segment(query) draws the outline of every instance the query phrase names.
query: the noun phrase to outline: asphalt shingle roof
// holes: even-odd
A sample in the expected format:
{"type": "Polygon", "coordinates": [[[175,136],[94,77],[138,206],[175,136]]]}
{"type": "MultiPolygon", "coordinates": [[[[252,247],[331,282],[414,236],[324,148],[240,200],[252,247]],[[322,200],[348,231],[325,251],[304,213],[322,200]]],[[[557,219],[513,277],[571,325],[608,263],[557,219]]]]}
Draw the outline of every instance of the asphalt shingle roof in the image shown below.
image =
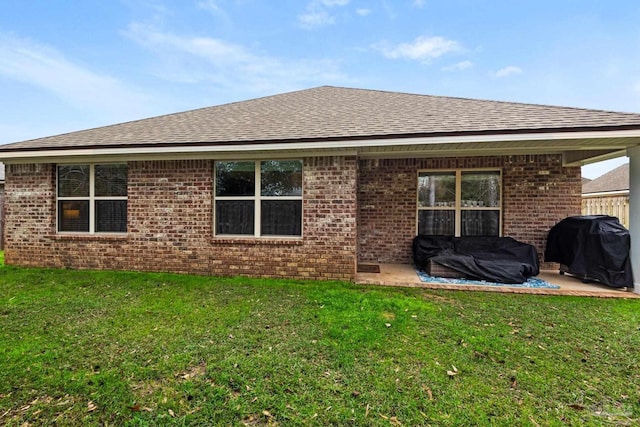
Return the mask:
{"type": "Polygon", "coordinates": [[[629,188],[629,163],[626,163],[618,167],[587,183],[583,184],[582,189],[583,194],[615,191],[628,190],[629,188]]]}
{"type": "Polygon", "coordinates": [[[16,143],[0,147],[0,151],[71,148],[149,146],[161,144],[206,144],[284,142],[335,139],[355,139],[501,133],[568,131],[572,130],[640,128],[640,114],[613,112],[563,107],[492,101],[324,86],[315,88],[189,111],[16,143]]]}

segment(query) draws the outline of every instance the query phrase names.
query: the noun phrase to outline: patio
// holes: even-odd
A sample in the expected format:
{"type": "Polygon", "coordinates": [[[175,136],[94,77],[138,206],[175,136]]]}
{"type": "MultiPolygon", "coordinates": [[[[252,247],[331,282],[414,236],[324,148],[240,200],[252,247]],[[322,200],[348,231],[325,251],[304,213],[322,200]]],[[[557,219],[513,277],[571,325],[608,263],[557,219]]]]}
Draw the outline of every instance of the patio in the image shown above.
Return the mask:
{"type": "Polygon", "coordinates": [[[560,275],[557,270],[542,270],[537,277],[554,285],[560,286],[560,289],[522,288],[503,286],[459,285],[421,282],[412,264],[379,264],[380,273],[361,272],[357,273],[356,283],[361,284],[406,287],[417,287],[429,289],[438,289],[493,292],[553,295],[582,296],[609,298],[640,298],[640,294],[635,293],[627,289],[618,289],[592,282],[584,283],[579,278],[568,275],[560,275]]]}

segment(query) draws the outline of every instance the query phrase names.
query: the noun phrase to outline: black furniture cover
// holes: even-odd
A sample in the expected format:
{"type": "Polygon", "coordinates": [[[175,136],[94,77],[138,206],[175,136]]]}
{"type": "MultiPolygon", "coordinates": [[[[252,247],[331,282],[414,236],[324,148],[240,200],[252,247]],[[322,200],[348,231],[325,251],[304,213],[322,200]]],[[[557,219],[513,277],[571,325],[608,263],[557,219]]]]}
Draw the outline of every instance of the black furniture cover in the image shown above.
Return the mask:
{"type": "Polygon", "coordinates": [[[501,283],[513,284],[525,282],[528,278],[539,274],[539,261],[537,251],[533,246],[508,237],[479,236],[461,237],[422,235],[417,235],[413,241],[413,249],[414,263],[418,269],[424,270],[430,260],[465,274],[466,277],[501,283]]]}
{"type": "Polygon", "coordinates": [[[567,217],[552,227],[548,235],[547,244],[545,251],[545,261],[562,263],[568,267],[569,273],[581,276],[585,279],[591,279],[616,288],[633,286],[633,278],[629,256],[630,246],[630,233],[615,217],[599,215],[567,217]]]}

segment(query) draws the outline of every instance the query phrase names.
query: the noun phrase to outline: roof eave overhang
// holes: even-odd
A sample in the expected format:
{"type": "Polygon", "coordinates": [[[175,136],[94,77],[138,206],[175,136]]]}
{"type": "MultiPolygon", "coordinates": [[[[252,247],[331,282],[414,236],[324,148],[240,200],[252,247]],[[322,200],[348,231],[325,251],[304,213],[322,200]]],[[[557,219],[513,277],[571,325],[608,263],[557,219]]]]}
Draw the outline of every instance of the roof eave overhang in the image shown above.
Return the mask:
{"type": "Polygon", "coordinates": [[[584,152],[584,155],[568,156],[566,163],[570,165],[587,164],[595,158],[610,158],[624,155],[627,148],[640,145],[640,129],[607,130],[589,130],[548,132],[489,133],[431,136],[403,136],[354,139],[333,139],[245,142],[247,141],[216,143],[174,143],[141,145],[137,144],[123,145],[22,149],[0,149],[0,161],[7,163],[46,163],[88,158],[139,160],[171,158],[245,158],[261,156],[298,156],[303,152],[305,156],[322,155],[358,155],[365,158],[394,157],[451,156],[505,155],[584,152]]]}

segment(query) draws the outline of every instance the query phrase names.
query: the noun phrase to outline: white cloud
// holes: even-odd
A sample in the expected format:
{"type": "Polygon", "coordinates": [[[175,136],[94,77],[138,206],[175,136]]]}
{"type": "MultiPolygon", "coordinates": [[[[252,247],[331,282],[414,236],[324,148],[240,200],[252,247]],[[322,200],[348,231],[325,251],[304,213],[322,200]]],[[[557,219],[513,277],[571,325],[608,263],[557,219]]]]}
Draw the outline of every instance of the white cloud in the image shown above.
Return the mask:
{"type": "Polygon", "coordinates": [[[339,70],[339,64],[330,60],[285,60],[255,53],[241,45],[230,43],[223,40],[207,37],[185,36],[162,31],[152,26],[133,22],[124,34],[137,43],[154,52],[163,63],[157,69],[157,74],[164,79],[185,83],[213,83],[221,87],[249,88],[255,91],[269,92],[280,91],[307,86],[311,84],[326,84],[330,82],[344,82],[348,80],[339,70]]]}
{"type": "Polygon", "coordinates": [[[125,110],[134,111],[136,107],[145,104],[145,97],[112,76],[93,71],[66,58],[60,51],[48,46],[14,36],[0,35],[0,76],[41,88],[70,104],[80,108],[121,113],[125,110]]]}
{"type": "Polygon", "coordinates": [[[460,44],[455,41],[446,39],[438,36],[432,37],[419,36],[411,43],[403,43],[393,46],[386,42],[382,42],[371,46],[379,51],[386,57],[390,59],[403,59],[418,60],[427,63],[447,53],[453,52],[461,50],[460,44]]]}
{"type": "Polygon", "coordinates": [[[474,66],[473,62],[469,60],[465,60],[452,65],[448,66],[442,68],[443,71],[459,71],[464,70],[470,68],[474,66]]]}
{"type": "Polygon", "coordinates": [[[356,12],[359,16],[366,16],[370,14],[372,10],[364,8],[359,8],[361,9],[357,9],[356,12]]]}
{"type": "Polygon", "coordinates": [[[495,72],[495,77],[496,77],[500,78],[523,73],[523,71],[520,67],[510,65],[502,68],[495,72]]]}
{"type": "Polygon", "coordinates": [[[218,19],[222,19],[226,23],[230,23],[231,21],[229,16],[225,9],[221,6],[222,0],[200,0],[196,3],[196,7],[209,12],[218,19]]]}
{"type": "Polygon", "coordinates": [[[341,7],[348,5],[351,0],[312,0],[306,7],[306,12],[298,16],[298,24],[303,28],[308,30],[318,28],[335,24],[335,17],[329,13],[330,8],[341,7]]]}
{"type": "Polygon", "coordinates": [[[219,0],[202,0],[197,2],[197,7],[202,9],[207,10],[218,13],[223,11],[222,10],[219,4],[219,0]]]}
{"type": "Polygon", "coordinates": [[[324,6],[328,7],[339,6],[343,6],[347,5],[350,1],[351,0],[321,0],[321,2],[324,6]]]}
{"type": "Polygon", "coordinates": [[[298,20],[300,26],[306,29],[311,29],[335,24],[335,18],[324,11],[311,12],[299,15],[298,20]]]}
{"type": "Polygon", "coordinates": [[[130,23],[128,30],[123,33],[142,46],[153,49],[158,48],[169,48],[221,64],[242,62],[250,58],[250,54],[247,53],[242,46],[231,44],[218,39],[203,37],[193,37],[187,38],[164,32],[157,30],[154,26],[140,23],[130,23]]]}
{"type": "Polygon", "coordinates": [[[412,6],[414,7],[421,8],[425,6],[426,2],[426,0],[413,0],[412,2],[412,6]]]}

